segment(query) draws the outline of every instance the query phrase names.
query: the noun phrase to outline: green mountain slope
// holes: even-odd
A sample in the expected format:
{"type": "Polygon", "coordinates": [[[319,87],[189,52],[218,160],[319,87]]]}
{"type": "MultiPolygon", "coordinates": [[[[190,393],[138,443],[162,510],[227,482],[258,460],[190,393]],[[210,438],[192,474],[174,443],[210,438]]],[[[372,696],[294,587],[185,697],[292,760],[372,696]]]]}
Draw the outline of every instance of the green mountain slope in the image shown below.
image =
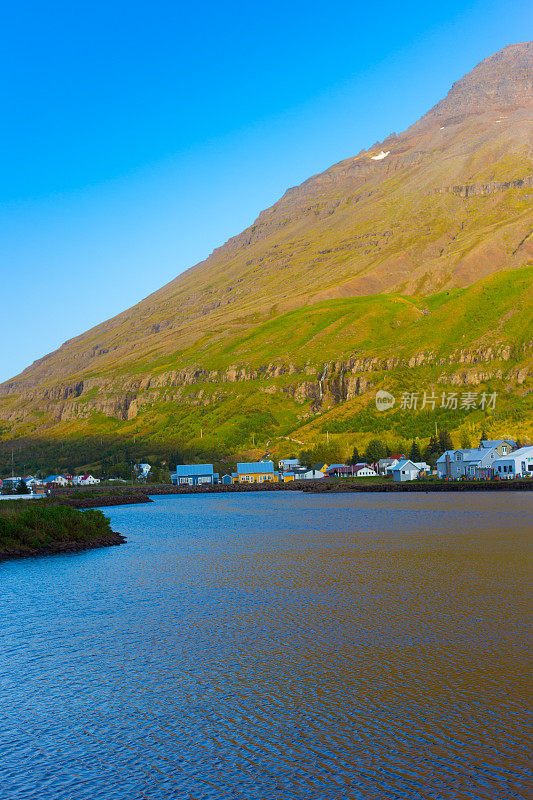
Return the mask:
{"type": "Polygon", "coordinates": [[[391,437],[429,436],[437,416],[450,428],[475,435],[483,427],[522,438],[532,435],[528,387],[531,346],[532,171],[532,44],[512,45],[484,61],[454,85],[445,99],[402,135],[394,135],[289,191],[251,226],[200,263],[128,311],[71,340],[0,387],[0,413],[4,450],[12,440],[115,436],[155,442],[196,442],[205,447],[232,448],[244,452],[271,440],[281,453],[295,446],[284,437],[308,444],[332,434],[345,449],[371,435],[369,420],[391,437]],[[496,391],[495,409],[407,413],[397,406],[382,416],[371,411],[376,390],[419,391],[496,391]]]}

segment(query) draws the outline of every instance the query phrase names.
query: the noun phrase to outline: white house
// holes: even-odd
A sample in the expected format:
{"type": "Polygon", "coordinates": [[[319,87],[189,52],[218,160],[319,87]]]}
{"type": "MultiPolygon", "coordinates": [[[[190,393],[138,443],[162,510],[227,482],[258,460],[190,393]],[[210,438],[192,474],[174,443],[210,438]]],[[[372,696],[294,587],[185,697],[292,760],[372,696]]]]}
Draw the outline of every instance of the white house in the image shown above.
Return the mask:
{"type": "Polygon", "coordinates": [[[42,485],[42,481],[35,477],[31,475],[29,475],[23,479],[27,487],[30,489],[35,486],[40,486],[42,485]]]}
{"type": "Polygon", "coordinates": [[[295,480],[305,479],[310,480],[316,479],[323,478],[325,474],[323,471],[315,469],[309,469],[305,467],[295,467],[292,471],[294,475],[295,480]]]}
{"type": "Polygon", "coordinates": [[[284,472],[291,471],[295,468],[300,466],[298,459],[292,458],[287,458],[285,459],[280,459],[278,462],[278,467],[280,471],[284,472]]]}
{"type": "Polygon", "coordinates": [[[147,479],[148,475],[151,470],[151,465],[147,463],[141,463],[137,465],[136,464],[137,477],[147,479]]]}
{"type": "Polygon", "coordinates": [[[68,481],[65,476],[52,474],[45,478],[43,482],[45,484],[54,484],[58,486],[68,486],[68,481]]]}
{"type": "Polygon", "coordinates": [[[409,459],[406,459],[399,462],[392,470],[392,474],[394,482],[403,482],[417,479],[422,473],[430,474],[431,468],[426,462],[414,462],[409,459]]]}
{"type": "Polygon", "coordinates": [[[396,457],[392,456],[391,457],[383,458],[378,461],[378,471],[380,475],[384,475],[391,474],[392,470],[396,467],[400,460],[396,457]]]}
{"type": "Polygon", "coordinates": [[[500,478],[505,479],[517,477],[528,477],[533,478],[533,446],[527,446],[515,451],[505,456],[498,458],[494,461],[493,468],[495,475],[500,478]]]}
{"type": "Polygon", "coordinates": [[[498,451],[493,447],[481,447],[474,449],[469,449],[449,450],[442,454],[437,460],[436,464],[438,477],[445,478],[458,479],[464,477],[473,479],[477,477],[480,471],[486,471],[492,469],[494,462],[498,457],[498,451]]]}
{"type": "Polygon", "coordinates": [[[73,480],[73,484],[79,486],[91,485],[95,485],[100,483],[100,479],[95,478],[89,474],[81,475],[74,476],[73,480]]]}
{"type": "Polygon", "coordinates": [[[379,474],[371,467],[366,464],[357,464],[353,466],[353,471],[352,473],[354,477],[374,477],[379,474]]]}

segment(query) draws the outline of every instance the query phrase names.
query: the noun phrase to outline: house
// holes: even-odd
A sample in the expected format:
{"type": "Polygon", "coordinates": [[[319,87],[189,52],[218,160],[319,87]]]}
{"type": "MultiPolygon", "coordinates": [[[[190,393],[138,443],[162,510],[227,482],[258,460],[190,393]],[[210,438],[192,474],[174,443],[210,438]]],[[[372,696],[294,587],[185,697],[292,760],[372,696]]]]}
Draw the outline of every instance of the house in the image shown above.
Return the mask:
{"type": "Polygon", "coordinates": [[[331,464],[324,470],[327,477],[346,477],[350,469],[349,465],[341,464],[331,464]]]}
{"type": "Polygon", "coordinates": [[[309,480],[322,478],[326,475],[322,471],[314,469],[309,469],[305,467],[297,467],[293,469],[295,480],[303,480],[301,479],[309,480]]]}
{"type": "Polygon", "coordinates": [[[362,462],[355,465],[336,464],[330,465],[326,471],[326,477],[363,477],[376,476],[377,472],[367,464],[362,462]]]}
{"type": "Polygon", "coordinates": [[[295,480],[295,473],[291,471],[285,471],[287,472],[283,472],[279,473],[279,479],[280,481],[285,483],[290,482],[295,480]]]}
{"type": "Polygon", "coordinates": [[[425,474],[429,474],[431,470],[430,466],[424,462],[414,462],[409,459],[404,459],[395,466],[392,471],[393,481],[398,482],[402,482],[414,480],[425,474]]]}
{"type": "Polygon", "coordinates": [[[492,469],[495,460],[498,456],[498,451],[494,448],[483,448],[481,446],[475,449],[468,449],[450,450],[445,452],[438,458],[436,463],[438,478],[457,479],[463,478],[478,479],[487,468],[492,469]]]}
{"type": "Polygon", "coordinates": [[[4,488],[10,489],[15,489],[20,483],[24,479],[20,476],[12,476],[4,478],[3,482],[4,488]]]}
{"type": "Polygon", "coordinates": [[[89,474],[82,475],[75,475],[72,481],[75,486],[96,485],[100,483],[100,479],[95,478],[89,474]]]}
{"type": "Polygon", "coordinates": [[[392,457],[383,458],[378,461],[377,466],[377,472],[381,475],[390,475],[393,469],[399,462],[402,458],[390,456],[392,457]]]}
{"type": "Polygon", "coordinates": [[[147,479],[148,475],[151,470],[151,465],[147,463],[141,463],[136,465],[136,469],[137,477],[142,480],[143,479],[147,479]]]}
{"type": "Polygon", "coordinates": [[[63,487],[68,485],[67,479],[62,475],[51,474],[44,479],[43,483],[48,486],[61,486],[63,487]]]}
{"type": "Polygon", "coordinates": [[[24,478],[25,483],[28,488],[33,490],[35,488],[33,487],[42,486],[42,481],[41,481],[37,478],[35,476],[29,475],[24,478]]]}
{"type": "Polygon", "coordinates": [[[300,466],[298,459],[294,458],[288,458],[286,459],[280,459],[278,462],[278,467],[280,472],[284,472],[293,471],[293,469],[300,466]]]}
{"type": "Polygon", "coordinates": [[[271,460],[266,462],[239,462],[237,465],[237,472],[236,476],[233,480],[234,483],[252,483],[275,482],[279,482],[279,473],[274,471],[274,466],[271,460]]]}
{"type": "Polygon", "coordinates": [[[494,448],[497,452],[499,456],[505,456],[509,453],[516,449],[517,446],[514,440],[501,439],[499,440],[481,440],[480,447],[484,449],[490,449],[494,448]]]}
{"type": "Polygon", "coordinates": [[[325,475],[329,467],[330,466],[326,463],[321,463],[313,465],[313,469],[316,471],[320,471],[324,473],[324,475],[325,475]]]}
{"type": "Polygon", "coordinates": [[[365,463],[360,463],[352,466],[352,475],[355,477],[376,477],[378,474],[375,469],[374,469],[365,463]]]}
{"type": "Polygon", "coordinates": [[[172,484],[193,486],[200,485],[212,485],[219,482],[219,474],[214,472],[213,464],[194,464],[190,465],[177,465],[176,472],[171,475],[172,484]]]}
{"type": "Polygon", "coordinates": [[[226,474],[224,475],[223,475],[220,481],[221,483],[225,485],[232,484],[233,482],[232,475],[230,474],[226,474]]]}
{"type": "Polygon", "coordinates": [[[493,466],[494,475],[499,478],[504,479],[519,477],[528,477],[533,478],[533,446],[526,446],[504,456],[495,459],[493,466]]]}

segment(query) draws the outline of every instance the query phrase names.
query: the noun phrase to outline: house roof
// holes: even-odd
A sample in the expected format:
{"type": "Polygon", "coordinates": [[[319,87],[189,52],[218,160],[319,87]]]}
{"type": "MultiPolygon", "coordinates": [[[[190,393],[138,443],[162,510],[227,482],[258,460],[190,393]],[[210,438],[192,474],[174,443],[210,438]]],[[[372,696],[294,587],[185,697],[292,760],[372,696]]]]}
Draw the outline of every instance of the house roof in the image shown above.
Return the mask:
{"type": "Polygon", "coordinates": [[[508,454],[504,456],[501,456],[494,461],[494,464],[511,460],[518,458],[518,459],[526,457],[527,458],[533,458],[533,446],[525,446],[508,454]]]}
{"type": "Polygon", "coordinates": [[[494,448],[487,448],[481,449],[478,448],[474,449],[463,449],[456,451],[461,453],[461,460],[465,462],[474,462],[479,461],[487,455],[487,451],[489,451],[494,448]]]}
{"type": "Polygon", "coordinates": [[[257,474],[273,472],[274,470],[274,466],[272,461],[268,461],[264,462],[241,462],[237,463],[237,472],[241,474],[257,474]]]}
{"type": "Polygon", "coordinates": [[[516,441],[509,439],[500,439],[498,440],[482,440],[481,445],[484,449],[497,447],[500,444],[509,444],[516,449],[516,441]]]}
{"type": "Polygon", "coordinates": [[[461,462],[474,462],[479,461],[485,457],[493,448],[476,448],[474,449],[465,449],[449,450],[444,453],[437,459],[437,463],[443,463],[446,459],[446,455],[450,455],[450,460],[456,462],[456,454],[461,453],[461,462]]]}
{"type": "Polygon", "coordinates": [[[201,476],[214,475],[213,464],[193,464],[191,465],[177,465],[175,474],[178,477],[201,476]]]}
{"type": "Polygon", "coordinates": [[[313,469],[317,471],[324,471],[324,469],[328,467],[327,463],[323,462],[320,462],[320,463],[313,465],[312,469],[313,469]]]}
{"type": "Polygon", "coordinates": [[[414,462],[409,459],[405,459],[401,461],[394,467],[393,472],[400,471],[409,465],[414,468],[420,470],[421,468],[414,462]]]}
{"type": "Polygon", "coordinates": [[[337,464],[333,464],[329,465],[328,470],[329,471],[333,469],[342,468],[346,467],[346,465],[344,464],[339,463],[337,464]]]}

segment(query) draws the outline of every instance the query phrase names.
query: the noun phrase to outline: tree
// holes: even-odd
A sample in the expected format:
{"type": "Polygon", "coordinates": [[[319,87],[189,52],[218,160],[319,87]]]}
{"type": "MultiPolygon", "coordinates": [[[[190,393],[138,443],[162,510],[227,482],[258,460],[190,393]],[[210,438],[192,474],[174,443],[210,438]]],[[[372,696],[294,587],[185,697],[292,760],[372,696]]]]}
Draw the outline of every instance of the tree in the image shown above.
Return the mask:
{"type": "Polygon", "coordinates": [[[302,450],[299,455],[299,460],[301,465],[309,468],[313,466],[312,455],[312,450],[308,449],[306,450],[302,450]]]}
{"type": "Polygon", "coordinates": [[[381,459],[387,457],[387,449],[384,443],[379,439],[372,439],[369,443],[366,449],[365,454],[365,458],[368,463],[375,463],[381,459]]]}
{"type": "Polygon", "coordinates": [[[353,450],[352,455],[348,462],[349,464],[354,465],[360,462],[360,457],[359,452],[356,446],[354,446],[353,450]]]}
{"type": "Polygon", "coordinates": [[[443,430],[439,432],[439,448],[441,454],[448,450],[453,450],[453,443],[450,435],[447,430],[443,430]]]}
{"type": "Polygon", "coordinates": [[[419,445],[417,440],[413,440],[409,456],[410,460],[416,463],[422,461],[422,457],[419,445]]]}
{"type": "Polygon", "coordinates": [[[20,494],[21,495],[26,494],[28,493],[28,489],[26,484],[24,480],[22,479],[21,479],[17,486],[16,490],[16,494],[20,494]]]}
{"type": "Polygon", "coordinates": [[[470,449],[471,445],[471,443],[468,435],[466,431],[463,431],[461,435],[461,448],[464,449],[470,449]]]}
{"type": "Polygon", "coordinates": [[[436,461],[440,454],[439,442],[436,436],[434,434],[430,439],[429,443],[424,451],[424,459],[430,466],[435,467],[436,461]]]}

